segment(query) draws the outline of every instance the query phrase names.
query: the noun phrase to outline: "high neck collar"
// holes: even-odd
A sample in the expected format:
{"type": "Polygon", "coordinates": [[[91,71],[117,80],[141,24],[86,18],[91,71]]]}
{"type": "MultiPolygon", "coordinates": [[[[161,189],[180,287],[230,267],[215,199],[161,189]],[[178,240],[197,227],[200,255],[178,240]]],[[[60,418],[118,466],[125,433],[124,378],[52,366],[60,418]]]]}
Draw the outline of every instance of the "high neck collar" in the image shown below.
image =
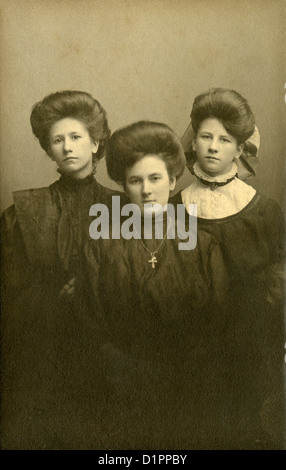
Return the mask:
{"type": "Polygon", "coordinates": [[[195,162],[192,168],[192,172],[202,184],[209,187],[214,190],[216,187],[223,186],[230,183],[232,181],[237,177],[237,173],[238,169],[236,163],[233,162],[232,165],[231,169],[229,172],[222,175],[212,176],[209,175],[202,170],[198,162],[195,162]]]}
{"type": "Polygon", "coordinates": [[[76,179],[70,176],[69,176],[62,174],[59,180],[61,186],[68,190],[72,191],[76,191],[82,188],[91,184],[94,180],[94,171],[84,178],[80,179],[76,179]]]}

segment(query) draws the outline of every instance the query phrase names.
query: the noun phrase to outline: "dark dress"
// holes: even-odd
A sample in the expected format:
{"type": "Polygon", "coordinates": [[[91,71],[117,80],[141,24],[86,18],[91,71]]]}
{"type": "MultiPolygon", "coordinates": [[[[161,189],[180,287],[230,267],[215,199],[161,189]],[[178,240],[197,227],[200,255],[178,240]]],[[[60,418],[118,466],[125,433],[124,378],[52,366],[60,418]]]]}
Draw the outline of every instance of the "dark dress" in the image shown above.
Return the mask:
{"type": "Polygon", "coordinates": [[[179,238],[162,240],[130,239],[89,241],[86,248],[87,276],[88,281],[85,287],[85,294],[90,300],[92,314],[101,331],[99,335],[102,378],[105,388],[106,406],[101,415],[102,431],[105,448],[114,449],[170,449],[219,447],[221,440],[220,430],[223,419],[224,397],[223,392],[225,371],[220,367],[224,353],[221,340],[225,326],[224,312],[220,305],[228,288],[226,282],[219,248],[213,236],[199,231],[196,246],[193,250],[183,251],[178,249],[179,238]],[[157,264],[153,269],[148,251],[156,251],[157,264]]]}
{"type": "MultiPolygon", "coordinates": [[[[229,434],[224,441],[233,448],[249,448],[276,449],[285,448],[285,393],[284,389],[285,371],[284,355],[285,329],[284,309],[285,305],[285,228],[282,211],[275,201],[256,193],[247,206],[237,214],[221,219],[208,219],[198,218],[199,230],[214,236],[218,242],[222,253],[222,261],[227,273],[230,287],[229,294],[225,307],[228,312],[227,326],[224,339],[228,360],[224,362],[228,372],[226,379],[229,388],[228,401],[229,413],[231,418],[229,434]]],[[[177,194],[169,201],[174,204],[182,204],[181,194],[177,194]]]]}
{"type": "Polygon", "coordinates": [[[82,248],[89,237],[89,226],[91,222],[89,211],[91,205],[100,202],[110,207],[112,195],[119,194],[100,185],[90,174],[84,180],[75,180],[64,176],[47,188],[33,189],[14,193],[14,204],[3,213],[1,219],[2,279],[1,356],[1,448],[6,449],[54,449],[75,448],[83,442],[86,435],[97,434],[95,417],[91,420],[89,410],[91,399],[87,395],[92,395],[93,403],[97,402],[94,390],[85,390],[84,383],[89,379],[89,342],[93,340],[84,308],[84,299],[80,302],[76,297],[70,302],[58,295],[64,285],[74,277],[78,278],[81,272],[82,248]]]}

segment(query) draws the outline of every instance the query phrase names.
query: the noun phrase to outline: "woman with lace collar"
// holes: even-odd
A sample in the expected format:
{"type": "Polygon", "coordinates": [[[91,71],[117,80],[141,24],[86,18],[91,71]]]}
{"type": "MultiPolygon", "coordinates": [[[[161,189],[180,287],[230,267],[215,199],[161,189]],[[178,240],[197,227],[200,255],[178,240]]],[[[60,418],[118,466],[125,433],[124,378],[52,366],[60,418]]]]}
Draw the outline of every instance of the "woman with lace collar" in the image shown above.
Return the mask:
{"type": "Polygon", "coordinates": [[[188,212],[189,204],[197,204],[198,225],[203,229],[209,232],[215,233],[220,241],[225,258],[225,262],[231,276],[241,275],[262,270],[283,259],[284,253],[284,223],[282,211],[275,201],[262,195],[251,186],[237,176],[241,166],[241,161],[248,162],[253,158],[257,159],[257,154],[260,143],[260,138],[253,114],[246,100],[235,91],[226,89],[216,88],[198,96],[194,102],[191,114],[191,120],[193,129],[191,161],[191,172],[197,177],[192,184],[170,199],[170,202],[184,203],[188,212]]]}
{"type": "Polygon", "coordinates": [[[229,316],[229,323],[225,341],[229,341],[229,369],[233,375],[231,385],[236,392],[233,401],[237,404],[232,407],[233,421],[237,427],[237,443],[254,447],[256,438],[264,446],[283,446],[284,407],[283,390],[283,330],[284,278],[283,267],[285,256],[284,221],[281,209],[275,201],[264,196],[238,177],[241,168],[248,168],[248,175],[254,171],[253,161],[257,161],[257,155],[260,139],[253,114],[247,101],[234,90],[215,88],[196,97],[194,101],[191,116],[192,133],[191,148],[188,148],[192,172],[196,178],[192,184],[171,199],[172,203],[184,203],[188,212],[189,204],[197,204],[198,228],[216,236],[220,244],[231,287],[228,306],[229,316]],[[273,414],[276,406],[277,417],[276,421],[273,414]]]}
{"type": "Polygon", "coordinates": [[[83,351],[88,349],[88,336],[84,330],[89,328],[80,319],[83,311],[73,296],[76,279],[80,272],[82,246],[89,237],[89,210],[94,203],[111,204],[112,194],[121,194],[100,185],[94,177],[97,162],[103,157],[105,146],[110,134],[106,112],[99,102],[86,92],[66,90],[50,94],[33,106],[30,119],[33,132],[50,159],[55,162],[61,177],[48,187],[13,192],[14,204],[3,213],[1,219],[2,276],[3,298],[2,329],[3,382],[2,393],[6,405],[4,417],[9,415],[9,420],[3,419],[2,434],[6,443],[17,448],[55,448],[73,429],[66,426],[61,436],[57,436],[58,431],[55,425],[59,421],[59,429],[67,419],[75,413],[74,407],[69,409],[62,405],[69,404],[66,394],[74,389],[74,396],[69,397],[76,408],[81,400],[76,399],[76,384],[83,382],[82,365],[83,351]],[[65,418],[58,418],[66,413],[65,418]],[[46,420],[46,427],[41,423],[46,420]]]}

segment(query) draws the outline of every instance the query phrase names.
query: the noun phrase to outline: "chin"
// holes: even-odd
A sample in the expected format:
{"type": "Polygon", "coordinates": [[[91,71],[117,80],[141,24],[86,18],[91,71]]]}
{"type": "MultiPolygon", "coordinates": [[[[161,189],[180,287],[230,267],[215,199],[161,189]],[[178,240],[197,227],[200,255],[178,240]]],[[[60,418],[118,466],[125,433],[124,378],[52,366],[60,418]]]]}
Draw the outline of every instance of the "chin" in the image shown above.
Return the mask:
{"type": "Polygon", "coordinates": [[[217,176],[218,172],[216,171],[212,171],[208,169],[204,168],[203,169],[203,170],[207,175],[212,176],[217,176]]]}
{"type": "Polygon", "coordinates": [[[154,207],[154,206],[151,208],[145,208],[144,212],[143,210],[145,216],[148,217],[152,217],[156,216],[160,214],[164,211],[164,207],[160,206],[161,207],[154,207]]]}

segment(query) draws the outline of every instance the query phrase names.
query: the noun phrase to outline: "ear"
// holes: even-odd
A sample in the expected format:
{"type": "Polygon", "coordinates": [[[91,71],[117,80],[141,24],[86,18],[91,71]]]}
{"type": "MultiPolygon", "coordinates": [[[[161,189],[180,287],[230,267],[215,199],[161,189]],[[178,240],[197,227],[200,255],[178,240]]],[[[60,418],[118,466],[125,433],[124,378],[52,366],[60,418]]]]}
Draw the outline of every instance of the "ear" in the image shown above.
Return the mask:
{"type": "Polygon", "coordinates": [[[195,153],[196,149],[196,137],[195,135],[192,139],[192,149],[195,153]]]}
{"type": "Polygon", "coordinates": [[[169,185],[170,191],[173,191],[175,189],[176,185],[176,177],[170,177],[169,180],[169,185]]]}
{"type": "Polygon", "coordinates": [[[94,141],[96,142],[92,143],[92,153],[95,154],[97,153],[99,146],[99,141],[94,141]]]}
{"type": "Polygon", "coordinates": [[[237,147],[237,152],[235,156],[235,158],[239,158],[240,157],[242,153],[244,148],[244,144],[242,143],[243,144],[239,144],[237,147]]]}

